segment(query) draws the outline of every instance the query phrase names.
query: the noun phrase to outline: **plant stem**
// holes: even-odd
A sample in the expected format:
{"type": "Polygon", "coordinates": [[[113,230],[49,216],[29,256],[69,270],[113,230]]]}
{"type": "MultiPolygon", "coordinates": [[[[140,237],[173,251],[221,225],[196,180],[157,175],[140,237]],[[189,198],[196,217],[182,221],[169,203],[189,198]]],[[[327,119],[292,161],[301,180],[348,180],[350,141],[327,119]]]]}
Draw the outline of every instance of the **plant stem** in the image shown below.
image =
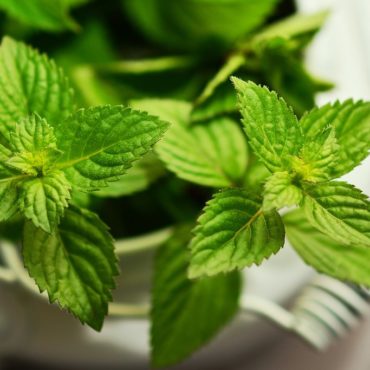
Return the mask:
{"type": "Polygon", "coordinates": [[[112,73],[123,74],[138,74],[158,72],[180,69],[184,69],[196,66],[199,62],[199,59],[197,58],[186,56],[171,56],[167,57],[163,57],[150,59],[121,61],[109,63],[103,65],[99,65],[95,66],[97,71],[112,73]]]}

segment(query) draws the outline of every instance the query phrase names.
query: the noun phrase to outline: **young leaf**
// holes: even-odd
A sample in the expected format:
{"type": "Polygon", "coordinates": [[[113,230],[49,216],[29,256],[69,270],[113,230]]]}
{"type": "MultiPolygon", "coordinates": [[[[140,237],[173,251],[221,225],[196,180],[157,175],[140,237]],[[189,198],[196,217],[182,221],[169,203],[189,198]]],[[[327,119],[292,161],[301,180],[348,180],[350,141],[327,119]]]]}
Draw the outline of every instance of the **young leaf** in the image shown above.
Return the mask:
{"type": "Polygon", "coordinates": [[[266,210],[275,209],[273,208],[279,209],[288,206],[297,205],[301,201],[302,195],[302,191],[296,186],[292,183],[291,175],[287,172],[276,172],[269,178],[265,184],[263,205],[263,209],[266,210]]]}
{"type": "Polygon", "coordinates": [[[70,198],[70,185],[62,171],[53,171],[44,176],[30,178],[23,181],[21,187],[19,198],[19,208],[24,213],[25,217],[31,220],[35,226],[40,228],[49,233],[53,231],[55,227],[64,213],[64,208],[68,206],[68,201],[70,198]]]}
{"type": "Polygon", "coordinates": [[[143,156],[159,139],[167,128],[168,124],[153,116],[121,106],[112,106],[106,105],[79,110],[58,126],[55,131],[59,148],[63,153],[58,162],[58,167],[64,170],[68,179],[77,187],[86,191],[96,190],[107,185],[107,181],[115,181],[131,167],[134,161],[143,156]]]}
{"type": "Polygon", "coordinates": [[[21,119],[16,123],[14,132],[11,132],[10,139],[11,148],[15,152],[33,152],[41,151],[49,147],[53,147],[56,148],[56,140],[52,128],[48,125],[47,121],[36,114],[34,114],[21,119]]]}
{"type": "Polygon", "coordinates": [[[275,92],[271,92],[265,87],[261,87],[250,81],[246,82],[236,78],[231,78],[238,93],[238,99],[239,105],[243,119],[243,124],[251,146],[254,152],[266,166],[270,171],[274,172],[289,169],[287,161],[288,157],[296,155],[300,150],[303,140],[300,126],[296,117],[289,106],[287,106],[283,99],[278,97],[275,92]]]}
{"type": "Polygon", "coordinates": [[[324,129],[314,137],[308,136],[300,152],[299,157],[294,157],[292,160],[292,165],[293,171],[297,173],[302,179],[311,182],[321,182],[329,180],[331,177],[333,170],[337,164],[338,149],[339,149],[335,135],[335,130],[331,127],[324,128],[324,129]]]}
{"type": "Polygon", "coordinates": [[[186,274],[189,258],[186,246],[189,236],[189,230],[179,229],[175,235],[163,246],[158,250],[155,261],[154,283],[152,295],[151,328],[152,364],[156,367],[172,365],[182,360],[210,340],[235,314],[237,310],[241,284],[239,274],[235,272],[230,274],[193,281],[188,280],[186,274]]]}
{"type": "Polygon", "coordinates": [[[11,16],[28,25],[45,30],[52,31],[60,31],[67,28],[75,30],[79,28],[78,27],[68,14],[68,1],[64,0],[18,0],[16,1],[0,0],[0,8],[6,11],[11,16]]]}
{"type": "Polygon", "coordinates": [[[117,264],[112,239],[106,227],[96,215],[89,211],[72,206],[67,209],[60,225],[52,234],[46,233],[41,229],[36,227],[30,222],[26,222],[23,237],[23,251],[24,263],[30,274],[35,280],[41,292],[46,290],[52,303],[56,301],[63,307],[79,318],[82,323],[86,323],[96,330],[100,330],[108,308],[108,303],[111,299],[111,291],[115,286],[114,277],[118,272],[117,264]]]}
{"type": "Polygon", "coordinates": [[[218,193],[207,205],[198,221],[198,225],[194,230],[195,236],[190,245],[192,256],[189,271],[189,277],[194,278],[204,275],[214,275],[221,272],[226,272],[255,264],[259,264],[266,258],[277,252],[284,245],[284,227],[279,214],[274,210],[266,212],[261,210],[262,201],[254,195],[240,189],[231,189],[218,193]]]}
{"type": "Polygon", "coordinates": [[[141,103],[141,108],[171,122],[171,127],[163,139],[157,144],[156,149],[161,159],[171,171],[175,172],[178,177],[201,185],[219,187],[229,186],[240,182],[245,172],[247,164],[247,145],[241,130],[235,122],[228,118],[218,118],[211,121],[195,125],[189,125],[191,107],[188,103],[165,100],[147,100],[141,103]]]}
{"type": "Polygon", "coordinates": [[[338,242],[313,227],[307,220],[302,210],[296,210],[289,213],[284,216],[284,223],[288,239],[294,248],[306,263],[310,265],[320,272],[342,280],[349,281],[357,284],[370,286],[370,272],[368,262],[370,259],[370,248],[354,245],[350,246],[346,244],[338,242]]]}
{"type": "Polygon", "coordinates": [[[32,115],[20,120],[15,127],[15,131],[10,133],[10,147],[13,151],[14,155],[6,161],[6,165],[16,169],[26,174],[37,176],[37,175],[44,174],[49,170],[61,154],[56,145],[56,140],[51,127],[47,124],[46,120],[36,115],[32,115]]]}
{"type": "Polygon", "coordinates": [[[302,129],[306,137],[315,138],[329,125],[334,128],[338,146],[336,156],[338,161],[331,170],[330,177],[331,179],[339,177],[345,174],[351,170],[367,157],[370,147],[370,103],[361,101],[355,102],[348,100],[342,103],[338,102],[332,104],[328,104],[319,108],[315,108],[304,116],[302,117],[301,122],[302,129]]]}
{"type": "Polygon", "coordinates": [[[56,66],[54,62],[42,54],[20,42],[17,42],[8,37],[4,37],[0,49],[0,132],[5,138],[9,139],[9,133],[14,130],[15,123],[20,119],[33,113],[37,113],[41,116],[47,119],[48,123],[54,127],[70,114],[73,109],[73,92],[70,87],[68,81],[61,70],[56,66]]]}
{"type": "Polygon", "coordinates": [[[327,235],[340,242],[346,244],[351,244],[370,247],[370,204],[365,195],[353,186],[343,182],[335,182],[337,181],[305,186],[302,206],[307,218],[312,225],[327,235]]]}

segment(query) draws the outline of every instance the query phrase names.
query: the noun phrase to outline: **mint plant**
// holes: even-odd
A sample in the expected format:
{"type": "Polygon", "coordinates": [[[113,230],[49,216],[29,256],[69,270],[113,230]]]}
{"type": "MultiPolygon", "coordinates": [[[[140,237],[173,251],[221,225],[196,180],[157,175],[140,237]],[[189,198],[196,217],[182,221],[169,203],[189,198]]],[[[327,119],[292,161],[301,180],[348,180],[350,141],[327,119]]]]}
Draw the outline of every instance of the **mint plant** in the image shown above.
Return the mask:
{"type": "Polygon", "coordinates": [[[141,112],[120,106],[99,106],[74,111],[73,92],[63,72],[45,56],[21,43],[5,37],[0,48],[0,83],[3,88],[1,98],[1,176],[0,180],[1,196],[1,220],[6,221],[19,211],[26,219],[23,234],[23,254],[25,266],[42,291],[47,291],[51,302],[56,301],[84,322],[97,330],[101,328],[114,285],[114,278],[118,273],[112,238],[103,223],[95,213],[79,207],[73,200],[74,193],[95,191],[108,186],[110,182],[118,180],[135,161],[147,153],[168,127],[167,123],[141,112]]]}
{"type": "Polygon", "coordinates": [[[262,262],[278,252],[285,245],[285,236],[305,262],[322,273],[357,284],[369,286],[370,217],[369,200],[360,190],[340,179],[367,158],[370,145],[370,103],[350,100],[314,107],[315,92],[328,90],[333,85],[311,74],[302,63],[302,53],[327,17],[327,13],[293,15],[285,18],[274,12],[279,3],[275,0],[202,0],[198,1],[126,0],[101,5],[87,0],[34,0],[0,1],[0,10],[9,15],[0,29],[47,50],[56,61],[21,42],[4,36],[0,49],[0,228],[1,236],[21,245],[24,265],[42,293],[95,330],[101,330],[119,271],[119,252],[132,234],[141,241],[130,252],[158,247],[153,264],[154,269],[150,309],[151,362],[154,367],[165,367],[183,360],[212,339],[237,314],[242,288],[240,270],[262,262]],[[81,29],[70,15],[70,10],[83,5],[81,15],[81,29]],[[56,32],[81,30],[80,34],[37,35],[35,29],[56,32]],[[123,9],[126,17],[117,27],[116,18],[123,9]]]}
{"type": "MultiPolygon", "coordinates": [[[[349,171],[367,157],[370,145],[370,134],[369,121],[370,103],[348,101],[313,109],[298,120],[289,106],[273,92],[252,82],[246,82],[233,77],[233,82],[238,93],[238,99],[244,127],[251,148],[260,161],[268,168],[271,174],[267,179],[260,194],[254,194],[243,189],[235,189],[225,190],[216,195],[207,205],[194,231],[195,237],[190,245],[192,256],[189,271],[190,278],[226,272],[253,264],[260,264],[262,260],[277,252],[284,244],[284,224],[281,217],[277,211],[287,206],[299,206],[310,224],[315,228],[338,242],[353,247],[370,247],[370,204],[367,198],[360,190],[345,182],[333,180],[349,171]],[[356,136],[359,142],[355,144],[356,136]]],[[[315,260],[310,258],[309,262],[315,266],[315,260]]],[[[297,243],[297,239],[293,237],[293,242],[297,243]]],[[[320,264],[319,271],[324,268],[320,264]]]]}

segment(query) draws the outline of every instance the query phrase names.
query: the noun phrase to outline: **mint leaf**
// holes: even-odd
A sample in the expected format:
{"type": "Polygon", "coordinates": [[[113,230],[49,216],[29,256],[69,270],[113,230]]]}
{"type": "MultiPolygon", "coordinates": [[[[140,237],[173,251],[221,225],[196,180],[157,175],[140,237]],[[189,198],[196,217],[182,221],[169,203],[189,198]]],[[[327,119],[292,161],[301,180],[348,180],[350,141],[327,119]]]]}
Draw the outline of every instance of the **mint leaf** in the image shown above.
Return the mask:
{"type": "Polygon", "coordinates": [[[70,87],[68,81],[61,70],[55,64],[44,55],[20,42],[17,42],[8,37],[4,37],[0,49],[0,84],[1,88],[0,97],[0,133],[9,140],[10,132],[14,130],[14,124],[22,118],[31,114],[36,113],[45,118],[51,126],[56,127],[73,109],[73,92],[70,87]]]}
{"type": "Polygon", "coordinates": [[[286,160],[291,156],[296,155],[301,147],[303,139],[300,126],[296,117],[289,106],[287,106],[283,99],[278,97],[275,92],[271,92],[265,87],[261,87],[250,81],[246,82],[236,78],[231,78],[238,93],[238,100],[240,109],[243,119],[244,128],[249,140],[249,142],[254,152],[270,171],[275,172],[290,168],[286,160]]]}
{"type": "Polygon", "coordinates": [[[264,192],[263,209],[266,210],[274,209],[274,208],[278,209],[282,208],[286,206],[298,205],[302,198],[302,191],[298,187],[293,184],[293,180],[291,176],[288,172],[276,172],[269,178],[265,184],[264,188],[264,192]]]}
{"type": "Polygon", "coordinates": [[[301,150],[298,158],[296,157],[292,159],[292,169],[303,179],[310,182],[321,182],[329,180],[331,177],[334,169],[338,162],[338,153],[339,147],[336,140],[334,127],[327,127],[313,137],[308,136],[301,150]]]}
{"type": "Polygon", "coordinates": [[[114,198],[124,196],[130,195],[137,192],[142,191],[149,187],[151,183],[158,179],[162,175],[166,172],[162,164],[157,157],[155,157],[153,153],[149,153],[138,161],[134,163],[133,167],[131,167],[123,177],[117,181],[111,183],[106,187],[94,193],[94,196],[114,198]]]}
{"type": "Polygon", "coordinates": [[[37,28],[49,31],[60,31],[68,28],[74,30],[78,29],[76,23],[72,20],[68,14],[68,8],[70,0],[23,0],[10,1],[6,0],[0,0],[0,9],[6,11],[9,15],[26,24],[37,28]]]}
{"type": "Polygon", "coordinates": [[[111,291],[115,286],[114,277],[118,272],[117,264],[112,239],[108,232],[106,227],[96,215],[89,211],[72,206],[67,209],[60,225],[52,234],[46,233],[41,229],[36,227],[30,222],[26,222],[24,229],[23,244],[23,251],[24,263],[30,274],[35,280],[41,292],[47,291],[51,303],[57,301],[61,307],[67,309],[84,323],[96,330],[100,330],[108,308],[108,303],[111,299],[111,291]]]}
{"type": "Polygon", "coordinates": [[[247,148],[246,141],[238,125],[232,120],[228,118],[216,118],[209,122],[191,126],[174,123],[168,133],[158,145],[157,150],[159,156],[170,170],[176,173],[178,177],[202,185],[218,187],[233,186],[240,183],[246,170],[247,162],[247,148]]]}
{"type": "Polygon", "coordinates": [[[301,122],[302,129],[306,137],[315,137],[330,125],[334,129],[338,147],[336,155],[337,159],[335,166],[331,171],[330,178],[336,178],[345,174],[351,170],[367,157],[370,147],[370,103],[361,101],[355,102],[348,100],[342,103],[338,102],[332,104],[328,104],[319,108],[315,108],[302,117],[301,122]]]}
{"type": "Polygon", "coordinates": [[[26,217],[32,221],[36,227],[40,227],[46,232],[52,232],[64,213],[64,208],[68,206],[68,201],[70,198],[70,184],[66,179],[64,173],[60,171],[53,171],[44,176],[26,179],[22,183],[19,198],[19,207],[26,217]]]}
{"type": "Polygon", "coordinates": [[[69,181],[79,189],[87,191],[96,190],[107,185],[107,181],[115,181],[131,167],[134,161],[143,156],[159,139],[168,127],[167,123],[145,113],[118,106],[104,105],[80,110],[75,113],[57,127],[55,131],[59,148],[63,153],[58,162],[58,167],[64,170],[69,181]]]}
{"type": "Polygon", "coordinates": [[[370,204],[365,195],[353,186],[343,182],[332,182],[324,183],[313,185],[306,185],[304,188],[304,195],[302,207],[308,220],[313,226],[334,239],[345,244],[351,244],[370,247],[370,204]]]}
{"type": "Polygon", "coordinates": [[[151,330],[152,364],[156,367],[173,365],[185,358],[211,339],[223,326],[227,324],[237,311],[241,284],[239,274],[235,272],[231,274],[193,281],[188,280],[186,274],[189,258],[186,247],[190,232],[185,228],[178,230],[168,242],[158,250],[155,261],[154,284],[152,293],[151,330]]]}
{"type": "Polygon", "coordinates": [[[10,218],[15,214],[17,210],[17,206],[18,192],[14,182],[10,181],[2,182],[0,179],[0,220],[1,222],[5,221],[10,218]]]}
{"type": "Polygon", "coordinates": [[[228,118],[218,118],[202,124],[190,125],[190,115],[191,107],[189,103],[166,100],[145,100],[135,104],[140,104],[140,108],[171,122],[171,126],[165,136],[156,146],[157,153],[168,169],[174,172],[178,177],[201,185],[218,187],[231,186],[240,182],[246,170],[248,156],[246,140],[238,125],[232,120],[228,118]]]}
{"type": "Polygon", "coordinates": [[[56,140],[51,127],[47,124],[46,120],[37,115],[33,115],[25,118],[16,123],[15,131],[10,133],[10,147],[15,154],[6,161],[6,165],[14,168],[26,174],[37,176],[47,173],[61,154],[56,145],[56,140]]]}
{"type": "Polygon", "coordinates": [[[41,151],[49,147],[56,147],[56,140],[52,128],[48,125],[47,121],[36,114],[34,114],[21,119],[16,123],[14,132],[11,132],[10,139],[11,149],[16,152],[34,152],[41,151]]]}
{"type": "Polygon", "coordinates": [[[288,239],[294,248],[306,263],[310,265],[320,272],[342,280],[349,281],[357,284],[370,286],[370,272],[368,262],[370,259],[370,248],[354,245],[350,246],[339,242],[322,233],[311,225],[301,210],[296,210],[289,213],[284,216],[284,223],[288,239]]]}
{"type": "Polygon", "coordinates": [[[202,215],[198,220],[198,225],[194,230],[195,236],[190,245],[191,253],[191,262],[189,270],[189,277],[194,278],[204,275],[214,275],[221,272],[226,272],[252,265],[261,263],[264,259],[277,252],[284,245],[284,227],[279,214],[274,210],[267,212],[261,210],[262,202],[258,197],[241,189],[230,189],[216,194],[214,198],[208,202],[202,215]]]}
{"type": "Polygon", "coordinates": [[[321,11],[310,14],[297,14],[283,19],[283,20],[276,22],[265,28],[254,36],[252,40],[253,44],[259,44],[277,38],[292,39],[296,39],[298,40],[308,36],[311,37],[321,28],[328,16],[328,11],[321,11]]]}

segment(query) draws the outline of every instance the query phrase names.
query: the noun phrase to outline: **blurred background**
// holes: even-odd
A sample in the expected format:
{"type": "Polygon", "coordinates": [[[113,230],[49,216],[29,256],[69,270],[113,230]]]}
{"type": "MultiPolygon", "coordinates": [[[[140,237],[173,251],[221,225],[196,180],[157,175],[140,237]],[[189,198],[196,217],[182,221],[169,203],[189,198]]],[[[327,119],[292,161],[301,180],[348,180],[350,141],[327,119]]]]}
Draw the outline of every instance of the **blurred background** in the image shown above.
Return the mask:
{"type": "MultiPolygon", "coordinates": [[[[263,31],[264,27],[296,13],[311,14],[324,10],[330,11],[320,30],[313,28],[299,40],[298,44],[289,48],[276,42],[261,50],[253,50],[250,64],[240,70],[237,66],[231,72],[267,85],[281,93],[299,115],[311,108],[315,102],[320,105],[338,99],[370,99],[370,2],[366,0],[276,0],[273,9],[259,14],[244,14],[237,4],[206,13],[195,5],[186,7],[186,1],[122,0],[59,0],[66,4],[62,12],[56,8],[40,15],[30,6],[28,14],[19,13],[13,4],[18,0],[1,0],[0,5],[0,32],[24,41],[53,57],[67,72],[75,88],[80,106],[103,104],[127,104],[132,100],[147,97],[173,98],[200,102],[193,116],[195,121],[206,119],[214,110],[213,97],[201,96],[207,83],[228,59],[234,46],[255,32],[263,31]]],[[[148,320],[109,317],[102,332],[95,333],[55,307],[49,305],[23,284],[0,282],[0,370],[21,369],[148,369],[148,320]]],[[[251,370],[370,370],[370,320],[366,314],[357,329],[334,343],[323,353],[318,353],[297,337],[254,315],[240,316],[209,345],[174,369],[251,370]]],[[[131,183],[103,200],[98,197],[80,200],[97,210],[117,238],[130,237],[166,227],[172,223],[193,220],[213,189],[198,187],[164,173],[164,169],[154,160],[148,157],[148,163],[139,169],[145,176],[135,183],[135,193],[130,189],[131,183]]],[[[304,265],[289,246],[261,267],[248,269],[244,275],[246,282],[243,296],[257,295],[287,307],[317,273],[304,265]]],[[[147,300],[150,287],[152,252],[126,256],[115,299],[131,303],[147,300]]],[[[370,160],[345,177],[370,195],[370,160]]],[[[215,95],[224,103],[225,112],[236,104],[227,82],[217,87],[215,95]]],[[[0,230],[4,238],[15,240],[14,225],[8,224],[0,230]]],[[[51,0],[45,0],[45,10],[49,8],[51,0]]]]}

